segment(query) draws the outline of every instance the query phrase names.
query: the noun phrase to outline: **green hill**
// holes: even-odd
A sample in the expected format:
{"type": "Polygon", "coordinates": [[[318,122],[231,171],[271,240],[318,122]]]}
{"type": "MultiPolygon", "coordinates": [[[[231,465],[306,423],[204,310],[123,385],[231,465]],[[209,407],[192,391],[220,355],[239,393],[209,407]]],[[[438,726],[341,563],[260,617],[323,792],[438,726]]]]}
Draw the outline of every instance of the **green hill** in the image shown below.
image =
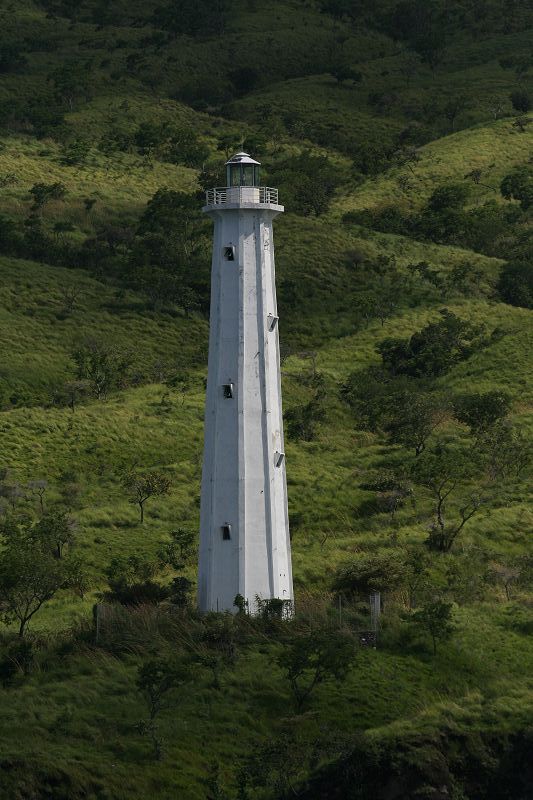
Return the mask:
{"type": "Polygon", "coordinates": [[[0,800],[157,798],[279,800],[286,798],[526,800],[531,790],[532,643],[533,617],[531,438],[533,426],[532,50],[532,13],[526,0],[379,0],[278,0],[265,7],[255,0],[27,1],[0,4],[0,721],[0,800]],[[243,146],[263,161],[265,184],[278,186],[287,211],[276,223],[276,255],[296,612],[294,620],[197,617],[194,607],[208,323],[210,228],[200,213],[203,188],[222,184],[225,159],[243,146]],[[20,542],[45,564],[44,579],[64,569],[66,577],[18,638],[9,566],[20,542]],[[312,658],[336,662],[321,675],[309,661],[294,680],[313,684],[307,702],[297,705],[288,672],[292,650],[312,643],[312,658]],[[169,490],[148,499],[143,525],[126,477],[154,472],[169,481],[169,490]],[[152,719],[140,679],[155,660],[172,686],[152,719]],[[383,610],[377,647],[368,645],[370,590],[382,590],[383,610]],[[64,541],[54,559],[39,542],[64,521],[64,541]],[[343,641],[356,655],[341,665],[343,641]]]}

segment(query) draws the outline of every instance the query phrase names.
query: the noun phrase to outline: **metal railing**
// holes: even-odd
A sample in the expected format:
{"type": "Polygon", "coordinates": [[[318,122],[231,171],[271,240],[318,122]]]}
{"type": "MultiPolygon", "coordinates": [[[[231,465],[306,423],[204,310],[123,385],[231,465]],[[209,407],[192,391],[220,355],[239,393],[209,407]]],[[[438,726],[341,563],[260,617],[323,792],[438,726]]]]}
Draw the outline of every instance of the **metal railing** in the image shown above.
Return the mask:
{"type": "Polygon", "coordinates": [[[220,188],[214,188],[206,192],[206,206],[215,206],[227,204],[253,203],[268,204],[278,204],[278,189],[267,187],[222,187],[220,188]]]}

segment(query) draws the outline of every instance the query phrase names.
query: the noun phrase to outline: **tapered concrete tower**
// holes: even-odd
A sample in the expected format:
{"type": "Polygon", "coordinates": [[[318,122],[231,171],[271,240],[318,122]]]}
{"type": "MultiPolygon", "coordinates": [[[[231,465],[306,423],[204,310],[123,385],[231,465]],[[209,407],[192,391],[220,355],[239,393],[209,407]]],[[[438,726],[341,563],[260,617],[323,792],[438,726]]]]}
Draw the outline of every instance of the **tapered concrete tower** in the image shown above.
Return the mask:
{"type": "Polygon", "coordinates": [[[252,613],[257,609],[256,598],[293,600],[293,591],[287,501],[280,373],[279,337],[274,264],[273,219],[285,209],[278,202],[278,190],[259,186],[259,163],[244,153],[238,153],[227,164],[227,187],[208,190],[204,210],[214,221],[214,242],[212,264],[210,333],[201,506],[199,573],[199,606],[201,610],[236,611],[235,599],[238,594],[246,600],[252,613]]]}

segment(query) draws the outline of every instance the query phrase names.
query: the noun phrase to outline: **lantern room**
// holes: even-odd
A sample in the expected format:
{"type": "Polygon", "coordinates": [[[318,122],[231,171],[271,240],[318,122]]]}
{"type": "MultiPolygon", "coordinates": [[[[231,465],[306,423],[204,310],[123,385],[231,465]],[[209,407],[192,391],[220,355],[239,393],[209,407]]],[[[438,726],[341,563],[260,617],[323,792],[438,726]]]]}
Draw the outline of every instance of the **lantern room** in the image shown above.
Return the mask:
{"type": "Polygon", "coordinates": [[[259,173],[260,163],[251,158],[247,153],[241,152],[235,155],[226,163],[227,175],[227,187],[255,187],[259,186],[259,173]]]}

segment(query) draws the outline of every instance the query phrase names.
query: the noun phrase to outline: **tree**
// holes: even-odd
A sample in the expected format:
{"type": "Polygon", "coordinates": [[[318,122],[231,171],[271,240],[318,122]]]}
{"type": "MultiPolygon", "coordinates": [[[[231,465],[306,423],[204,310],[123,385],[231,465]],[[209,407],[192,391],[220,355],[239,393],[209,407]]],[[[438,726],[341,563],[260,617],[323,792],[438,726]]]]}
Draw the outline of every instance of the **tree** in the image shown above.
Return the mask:
{"type": "Polygon", "coordinates": [[[70,548],[74,542],[75,528],[73,521],[65,511],[50,511],[44,514],[34,527],[34,532],[41,540],[43,544],[48,543],[49,547],[55,558],[62,559],[66,548],[70,548]]]}
{"type": "Polygon", "coordinates": [[[61,159],[61,163],[68,166],[71,166],[85,163],[87,157],[90,151],[90,143],[84,139],[79,137],[64,145],[63,152],[61,159]]]}
{"type": "Polygon", "coordinates": [[[435,394],[405,390],[392,394],[389,409],[389,416],[383,426],[391,442],[414,450],[417,457],[424,451],[428,440],[435,430],[442,422],[445,416],[445,408],[443,399],[435,394]]]}
{"type": "Polygon", "coordinates": [[[501,584],[504,588],[506,600],[509,602],[511,599],[511,588],[520,578],[522,573],[519,564],[513,563],[492,562],[489,566],[489,571],[490,575],[495,582],[501,584]]]}
{"type": "Polygon", "coordinates": [[[211,671],[213,678],[212,687],[220,690],[220,675],[222,670],[231,668],[235,665],[236,657],[236,631],[233,617],[229,615],[214,615],[205,616],[202,633],[201,640],[196,650],[196,657],[201,664],[211,671]]]}
{"type": "Polygon", "coordinates": [[[65,62],[48,76],[48,80],[52,82],[57,100],[66,103],[71,111],[74,109],[75,102],[79,99],[89,100],[92,96],[91,81],[91,74],[88,66],[78,61],[65,62]]]}
{"type": "Polygon", "coordinates": [[[426,549],[418,545],[407,546],[405,550],[405,572],[403,581],[407,592],[407,603],[410,610],[414,609],[418,604],[421,596],[425,594],[429,586],[429,571],[431,564],[431,559],[429,554],[426,549]]]}
{"type": "Polygon", "coordinates": [[[370,594],[375,591],[385,592],[394,590],[402,584],[405,571],[404,563],[396,554],[386,553],[371,554],[360,555],[348,562],[338,567],[332,585],[334,591],[349,597],[362,597],[367,599],[370,594]]]}
{"type": "Polygon", "coordinates": [[[237,96],[242,96],[251,92],[258,87],[261,81],[262,75],[255,67],[245,66],[236,69],[230,72],[229,76],[235,89],[237,96]]]}
{"type": "Polygon", "coordinates": [[[494,481],[512,476],[519,477],[526,468],[530,465],[533,458],[533,446],[531,442],[531,438],[518,427],[511,424],[506,418],[497,420],[493,425],[481,431],[477,440],[478,455],[484,468],[487,472],[490,480],[494,481]]]}
{"type": "Polygon", "coordinates": [[[469,195],[468,187],[460,183],[446,184],[441,186],[434,190],[428,201],[428,208],[432,211],[437,212],[449,209],[462,209],[469,195]]]}
{"type": "Polygon", "coordinates": [[[453,401],[455,418],[464,424],[468,425],[472,434],[479,434],[507,416],[511,406],[511,399],[508,394],[499,390],[488,391],[490,392],[459,396],[453,401]]]}
{"type": "Polygon", "coordinates": [[[161,189],[149,201],[138,225],[128,259],[128,275],[134,286],[152,297],[155,303],[163,301],[180,303],[186,310],[197,305],[207,308],[208,289],[207,252],[207,229],[199,211],[197,197],[176,191],[161,189]]]}
{"type": "Polygon", "coordinates": [[[362,73],[356,70],[348,64],[339,64],[331,68],[330,73],[340,85],[348,81],[352,81],[354,83],[359,83],[362,81],[363,77],[362,73]]]}
{"type": "Polygon", "coordinates": [[[226,0],[171,0],[167,5],[157,7],[154,12],[153,17],[154,24],[175,37],[182,34],[194,37],[198,36],[203,37],[213,34],[221,34],[224,28],[227,5],[226,0]]]}
{"type": "Polygon", "coordinates": [[[5,43],[0,46],[0,74],[13,73],[17,73],[24,70],[28,63],[27,59],[21,50],[20,45],[5,43]]]}
{"type": "Polygon", "coordinates": [[[323,421],[325,417],[324,400],[325,393],[322,384],[321,376],[317,374],[313,378],[313,382],[318,385],[311,399],[306,403],[294,407],[285,412],[284,417],[287,427],[287,432],[289,437],[305,441],[312,441],[315,436],[317,424],[323,421]]]}
{"type": "Polygon", "coordinates": [[[157,570],[157,563],[147,560],[135,555],[127,557],[117,557],[112,559],[106,571],[107,578],[110,589],[105,595],[106,600],[119,603],[126,606],[133,606],[147,604],[156,604],[168,598],[169,590],[154,580],[157,570]]]}
{"type": "Polygon", "coordinates": [[[17,620],[19,626],[18,631],[20,638],[24,635],[28,624],[37,612],[62,589],[69,587],[69,574],[66,562],[58,560],[52,551],[49,540],[37,526],[33,529],[30,525],[25,524],[12,531],[5,540],[3,549],[0,555],[0,612],[6,625],[17,620]]]}
{"type": "Polygon", "coordinates": [[[327,680],[345,681],[355,657],[355,643],[353,637],[342,631],[322,629],[295,636],[284,647],[276,662],[288,679],[297,712],[301,712],[306,702],[316,687],[327,680]]]}
{"type": "Polygon", "coordinates": [[[529,309],[533,309],[533,264],[528,262],[518,261],[512,261],[502,267],[497,285],[497,289],[502,300],[511,305],[529,309]]]}
{"type": "Polygon", "coordinates": [[[457,538],[467,523],[479,510],[483,502],[482,496],[476,491],[472,492],[468,498],[464,499],[455,517],[450,520],[447,514],[450,501],[468,478],[473,469],[469,454],[439,444],[433,451],[422,454],[411,470],[412,478],[419,484],[430,489],[434,504],[434,513],[427,544],[430,549],[440,552],[449,552],[457,538]]]}
{"type": "Polygon", "coordinates": [[[133,352],[105,341],[93,338],[86,338],[72,351],[72,357],[77,367],[76,376],[80,381],[88,381],[93,395],[100,400],[106,399],[110,391],[125,382],[128,371],[133,361],[133,352]]]}
{"type": "Polygon", "coordinates": [[[181,528],[170,532],[170,541],[163,544],[160,550],[160,559],[163,564],[167,564],[177,570],[181,569],[191,552],[195,541],[195,535],[193,531],[188,530],[181,528]]]}
{"type": "Polygon", "coordinates": [[[532,107],[532,103],[531,98],[528,92],[524,89],[517,89],[510,94],[510,99],[514,109],[525,114],[526,114],[530,111],[532,107]]]}
{"type": "Polygon", "coordinates": [[[149,718],[140,722],[139,727],[141,734],[150,737],[153,749],[153,755],[156,760],[161,760],[163,755],[163,742],[159,732],[157,720],[162,711],[170,707],[170,700],[172,691],[185,685],[191,678],[190,669],[185,662],[174,661],[158,658],[147,661],[139,667],[136,682],[137,688],[146,703],[149,718]]]}
{"type": "Polygon", "coordinates": [[[123,481],[123,485],[130,495],[130,502],[139,507],[141,525],[144,521],[144,507],[146,502],[151,498],[168,494],[171,484],[170,479],[162,473],[155,471],[151,471],[139,474],[132,472],[124,476],[123,481]]]}
{"type": "Polygon", "coordinates": [[[299,213],[305,216],[315,215],[319,216],[327,210],[335,189],[341,179],[341,174],[337,166],[324,156],[318,156],[309,152],[305,152],[295,157],[285,158],[277,163],[268,176],[273,185],[278,185],[284,197],[290,198],[287,203],[295,213],[299,213]]]}
{"type": "Polygon", "coordinates": [[[382,357],[384,368],[394,375],[406,375],[414,377],[435,377],[445,374],[457,363],[468,358],[485,344],[483,337],[484,327],[462,320],[446,308],[439,312],[442,317],[438,321],[429,323],[426,327],[415,333],[408,339],[389,338],[381,342],[377,348],[382,357]]]}
{"type": "Polygon", "coordinates": [[[372,504],[372,511],[383,512],[389,513],[392,524],[395,518],[396,512],[403,507],[409,498],[414,503],[414,494],[412,486],[403,476],[395,474],[395,471],[383,470],[370,476],[361,484],[361,488],[367,490],[376,492],[376,502],[372,504]]]}
{"type": "Polygon", "coordinates": [[[468,99],[464,96],[459,95],[449,100],[445,105],[443,111],[444,115],[449,122],[452,133],[455,129],[455,124],[458,117],[468,106],[468,99]]]}
{"type": "Polygon", "coordinates": [[[533,204],[533,169],[529,166],[522,166],[514,169],[503,178],[500,185],[500,190],[503,197],[509,200],[516,200],[520,202],[520,207],[525,211],[529,209],[533,204]]]}
{"type": "Polygon", "coordinates": [[[446,640],[450,638],[454,631],[454,627],[452,623],[452,611],[453,607],[452,603],[447,603],[441,600],[437,600],[426,604],[421,608],[413,612],[410,617],[411,623],[421,629],[431,637],[434,656],[437,652],[437,642],[446,640]]]}
{"type": "Polygon", "coordinates": [[[67,192],[66,187],[60,182],[56,182],[52,184],[39,183],[35,183],[29,191],[29,193],[33,198],[33,203],[32,210],[36,212],[40,211],[46,204],[52,200],[59,200],[64,198],[67,192]]]}
{"type": "Polygon", "coordinates": [[[36,480],[28,482],[27,486],[31,493],[38,497],[41,514],[44,514],[44,496],[48,487],[48,482],[45,480],[36,480]]]}

